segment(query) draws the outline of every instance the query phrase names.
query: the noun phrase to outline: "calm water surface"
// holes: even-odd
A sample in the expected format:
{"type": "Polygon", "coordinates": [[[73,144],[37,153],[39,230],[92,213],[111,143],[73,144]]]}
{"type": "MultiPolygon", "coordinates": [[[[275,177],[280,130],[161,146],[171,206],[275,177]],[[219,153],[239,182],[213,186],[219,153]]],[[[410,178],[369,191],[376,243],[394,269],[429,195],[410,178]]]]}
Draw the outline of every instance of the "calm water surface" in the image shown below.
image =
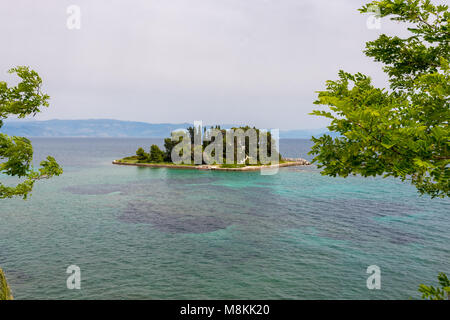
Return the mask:
{"type": "MultiPolygon", "coordinates": [[[[217,172],[113,166],[110,161],[132,154],[140,145],[148,149],[152,143],[162,143],[159,139],[43,139],[33,139],[36,162],[51,154],[63,165],[65,173],[60,177],[38,183],[31,198],[26,201],[18,199],[0,200],[0,260],[16,299],[345,299],[397,299],[420,298],[416,288],[421,282],[434,283],[438,272],[450,272],[450,201],[419,196],[412,186],[393,179],[331,178],[321,176],[315,167],[293,167],[281,169],[277,175],[263,177],[257,172],[217,172]],[[82,275],[82,290],[67,290],[65,269],[72,264],[79,265],[82,275]],[[366,267],[375,264],[382,269],[382,290],[368,290],[366,286],[366,267]]],[[[284,156],[306,157],[311,143],[305,140],[281,140],[281,150],[284,156]]],[[[11,182],[9,178],[2,176],[2,181],[11,182]]]]}

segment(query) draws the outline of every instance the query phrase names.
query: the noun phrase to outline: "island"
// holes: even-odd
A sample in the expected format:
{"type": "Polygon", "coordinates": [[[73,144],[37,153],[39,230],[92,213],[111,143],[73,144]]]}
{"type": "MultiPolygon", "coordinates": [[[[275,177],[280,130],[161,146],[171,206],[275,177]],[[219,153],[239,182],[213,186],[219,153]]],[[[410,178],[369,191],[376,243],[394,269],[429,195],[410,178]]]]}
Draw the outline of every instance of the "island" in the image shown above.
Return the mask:
{"type": "Polygon", "coordinates": [[[283,158],[277,148],[277,140],[273,138],[271,133],[247,126],[243,127],[236,127],[226,130],[216,126],[209,129],[194,126],[172,133],[172,138],[164,138],[164,151],[154,144],[150,148],[148,154],[142,146],[137,150],[135,155],[129,156],[122,159],[115,160],[111,163],[118,165],[161,168],[208,170],[229,171],[253,171],[269,169],[275,169],[281,167],[311,165],[307,160],[300,158],[283,158]]]}

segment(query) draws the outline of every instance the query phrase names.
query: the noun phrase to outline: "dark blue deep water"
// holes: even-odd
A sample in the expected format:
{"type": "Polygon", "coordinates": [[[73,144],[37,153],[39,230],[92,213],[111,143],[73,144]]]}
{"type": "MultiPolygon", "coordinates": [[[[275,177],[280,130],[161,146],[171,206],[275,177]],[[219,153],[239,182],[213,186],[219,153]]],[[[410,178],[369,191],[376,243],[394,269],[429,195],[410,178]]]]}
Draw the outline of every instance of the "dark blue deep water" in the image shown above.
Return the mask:
{"type": "MultiPolygon", "coordinates": [[[[33,139],[36,162],[51,154],[63,165],[65,173],[60,177],[37,183],[32,196],[26,201],[19,199],[0,200],[0,266],[4,269],[16,299],[324,299],[397,299],[420,298],[417,288],[420,283],[435,284],[438,272],[450,272],[450,201],[420,196],[411,185],[392,179],[351,177],[346,179],[323,177],[314,166],[282,168],[277,175],[265,176],[257,172],[217,172],[113,166],[110,161],[132,154],[140,145],[148,149],[152,143],[162,143],[154,139],[33,139]],[[81,290],[68,290],[66,286],[66,268],[73,264],[81,267],[81,290]],[[366,270],[371,264],[381,267],[381,290],[368,290],[366,286],[366,270]]],[[[312,144],[305,140],[281,140],[281,151],[284,156],[309,158],[306,154],[312,144]]],[[[2,182],[11,183],[12,179],[1,176],[2,182]]]]}

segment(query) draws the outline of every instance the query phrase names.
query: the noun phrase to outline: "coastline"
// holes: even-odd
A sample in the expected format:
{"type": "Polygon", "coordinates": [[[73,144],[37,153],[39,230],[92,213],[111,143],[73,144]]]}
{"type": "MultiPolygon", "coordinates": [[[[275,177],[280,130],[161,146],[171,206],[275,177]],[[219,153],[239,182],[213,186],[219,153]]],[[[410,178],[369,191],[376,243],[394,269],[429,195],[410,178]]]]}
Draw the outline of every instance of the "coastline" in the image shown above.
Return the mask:
{"type": "Polygon", "coordinates": [[[271,169],[283,167],[295,166],[299,166],[310,165],[308,161],[304,159],[285,159],[288,161],[274,165],[247,166],[244,167],[232,168],[223,168],[218,165],[187,165],[165,164],[139,163],[122,162],[119,160],[115,160],[111,163],[114,165],[137,166],[140,167],[163,168],[180,169],[203,170],[228,171],[257,171],[263,169],[271,169]]]}

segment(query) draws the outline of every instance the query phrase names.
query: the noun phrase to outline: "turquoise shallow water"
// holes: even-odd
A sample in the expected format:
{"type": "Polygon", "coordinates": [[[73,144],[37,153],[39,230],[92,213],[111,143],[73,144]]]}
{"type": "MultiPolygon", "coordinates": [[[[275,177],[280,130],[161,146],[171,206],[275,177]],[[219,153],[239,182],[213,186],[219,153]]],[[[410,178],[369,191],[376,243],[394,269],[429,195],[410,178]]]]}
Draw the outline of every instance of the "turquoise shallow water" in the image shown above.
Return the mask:
{"type": "MultiPolygon", "coordinates": [[[[47,154],[53,155],[64,165],[65,175],[48,181],[38,182],[30,200],[0,200],[0,260],[16,299],[343,299],[398,299],[419,298],[417,287],[419,283],[434,283],[438,272],[450,272],[450,201],[419,196],[412,186],[392,179],[332,178],[321,176],[315,167],[282,168],[276,176],[262,176],[257,172],[213,172],[112,166],[111,160],[130,154],[139,146],[147,146],[160,140],[143,139],[33,139],[37,161],[47,154]],[[65,269],[72,264],[80,266],[82,277],[81,290],[67,290],[65,269]],[[382,290],[368,290],[366,286],[366,267],[374,264],[381,268],[382,290]]],[[[310,142],[302,140],[281,141],[281,152],[287,156],[306,156],[310,142]]]]}

